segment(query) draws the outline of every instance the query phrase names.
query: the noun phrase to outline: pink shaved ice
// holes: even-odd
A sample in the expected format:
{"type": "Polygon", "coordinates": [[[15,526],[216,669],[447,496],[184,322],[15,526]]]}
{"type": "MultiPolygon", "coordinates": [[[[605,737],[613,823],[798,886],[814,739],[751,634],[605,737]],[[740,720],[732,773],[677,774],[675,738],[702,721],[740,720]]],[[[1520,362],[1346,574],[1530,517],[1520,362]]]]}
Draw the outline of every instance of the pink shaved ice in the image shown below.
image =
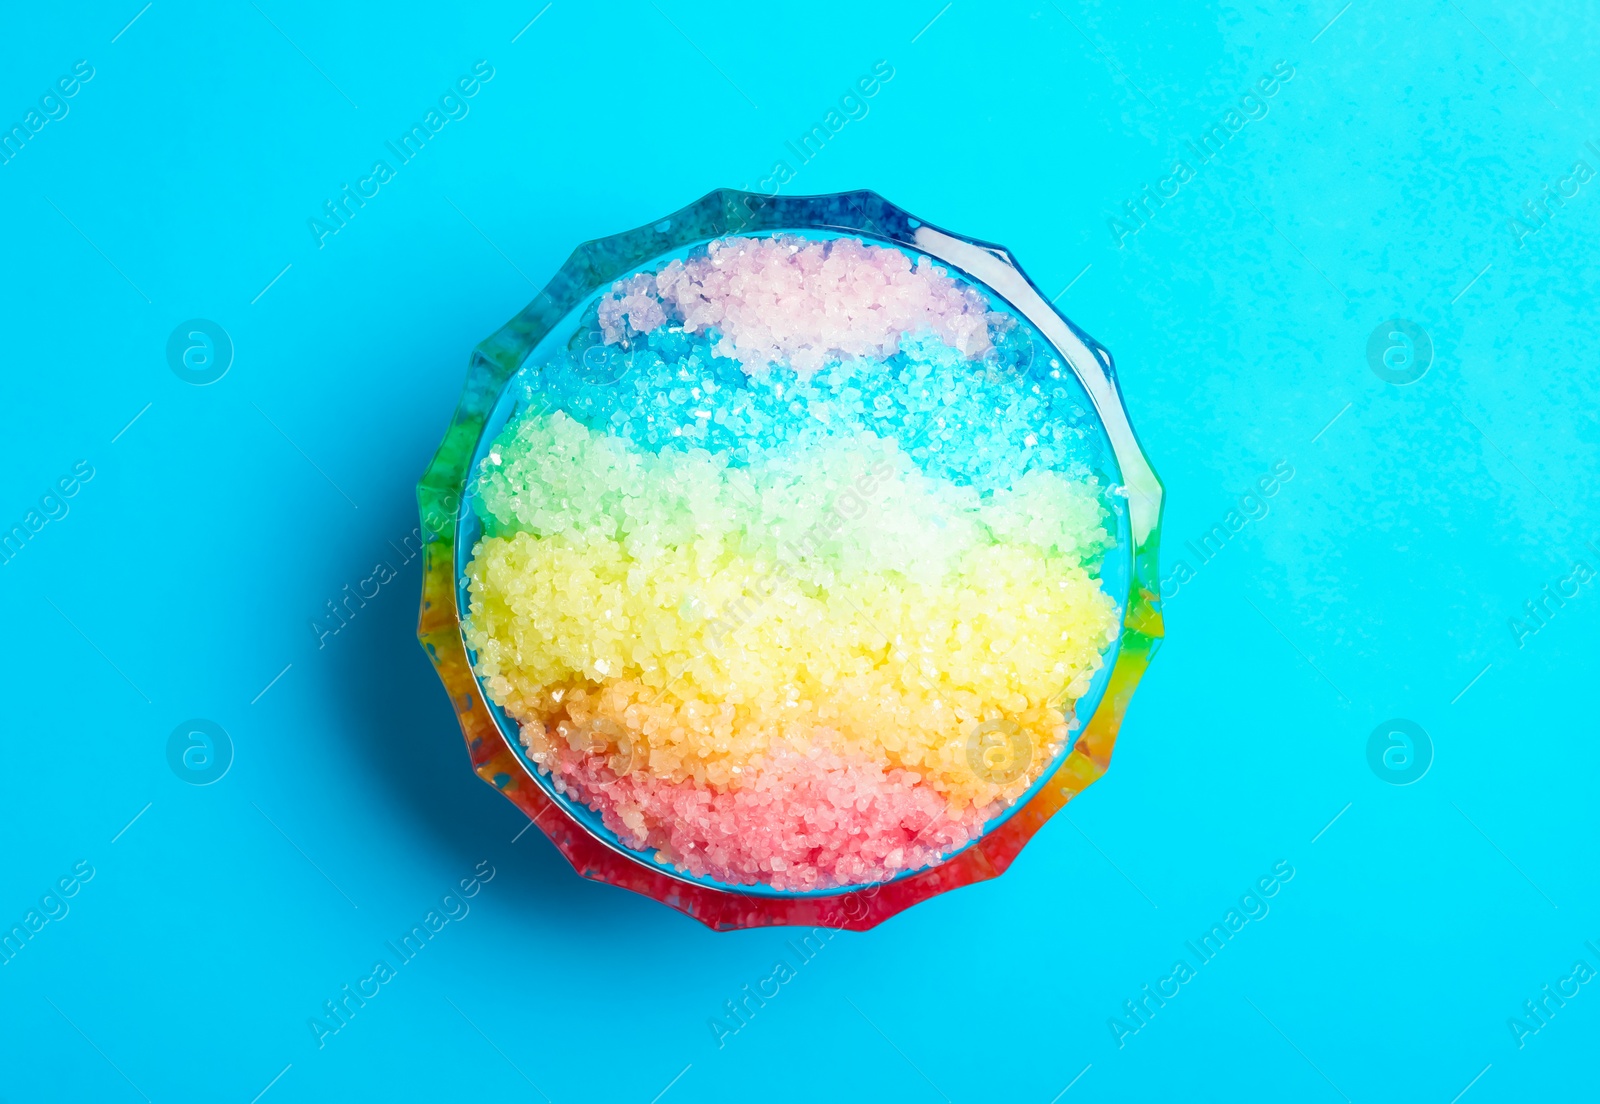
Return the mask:
{"type": "Polygon", "coordinates": [[[750,371],[781,361],[805,376],[832,360],[868,356],[883,359],[899,350],[902,339],[930,332],[971,359],[982,356],[991,346],[989,327],[1004,317],[992,316],[982,295],[921,256],[915,263],[903,252],[846,238],[817,241],[782,235],[770,238],[727,238],[710,243],[704,256],[669,263],[657,274],[639,274],[617,282],[598,304],[598,315],[605,342],[615,344],[675,320],[688,332],[717,331],[716,353],[736,359],[750,371]]]}
{"type": "Polygon", "coordinates": [[[554,742],[555,749],[542,757],[557,787],[600,811],[604,824],[632,848],[658,850],[658,858],[694,875],[733,884],[765,883],[778,890],[801,891],[881,881],[934,862],[978,836],[994,809],[970,807],[952,816],[941,796],[911,771],[817,747],[801,750],[779,741],[747,769],[748,782],[724,792],[686,781],[674,783],[641,769],[617,777],[604,755],[554,742]]]}

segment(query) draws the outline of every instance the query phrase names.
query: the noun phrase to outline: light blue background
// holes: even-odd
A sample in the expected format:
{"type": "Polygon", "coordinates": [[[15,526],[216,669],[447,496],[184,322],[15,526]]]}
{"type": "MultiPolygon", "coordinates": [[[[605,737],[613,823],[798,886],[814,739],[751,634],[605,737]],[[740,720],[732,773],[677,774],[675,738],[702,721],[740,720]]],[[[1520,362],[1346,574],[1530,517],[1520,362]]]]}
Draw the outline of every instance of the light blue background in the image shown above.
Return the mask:
{"type": "Polygon", "coordinates": [[[1590,153],[1600,23],[1578,2],[1517,11],[1475,0],[1246,5],[815,4],[802,8],[654,3],[520,5],[150,4],[126,3],[7,8],[0,118],[9,128],[80,58],[96,75],[0,173],[4,226],[0,519],[8,528],[81,459],[97,474],[0,573],[8,626],[0,923],[9,928],[81,859],[97,874],[0,973],[0,1097],[7,1101],[584,1100],[1065,1100],[1520,1101],[1592,1091],[1600,993],[1589,984],[1520,1049],[1506,1021],[1600,942],[1593,711],[1600,582],[1583,588],[1520,645],[1507,622],[1581,560],[1600,568],[1593,316],[1600,180],[1591,181],[1520,244],[1507,221],[1590,153]],[[786,954],[786,930],[716,934],[652,901],[578,878],[517,811],[474,777],[446,699],[415,641],[417,561],[320,650],[310,622],[416,526],[412,490],[455,405],[469,349],[524,306],[577,242],[648,222],[720,185],[755,185],[878,59],[896,74],[784,189],[792,195],[869,186],[924,219],[1009,246],[1062,309],[1116,354],[1129,410],[1168,488],[1167,565],[1280,459],[1295,476],[1166,606],[1168,639],[1133,703],[1111,771],[1042,831],[1005,877],[933,899],[863,935],[840,934],[722,1047],[707,1022],[786,954]],[[305,224],[481,58],[496,71],[469,107],[320,250],[305,224]],[[320,1050],[307,1022],[483,860],[497,873],[456,920],[320,1050]],[[1297,874],[1219,956],[1120,1048],[1107,1024],[1280,859],[1297,874]],[[1120,249],[1107,223],[1281,58],[1295,76],[1120,249]],[[232,370],[208,388],[181,382],[165,362],[168,333],[195,317],[217,320],[237,346],[232,370]],[[1368,334],[1397,315],[1430,332],[1436,358],[1419,383],[1386,385],[1367,366],[1368,334]],[[227,729],[236,759],[220,782],[195,788],[167,767],[168,733],[196,716],[227,729]],[[1368,733],[1395,716],[1423,726],[1437,757],[1420,782],[1396,788],[1367,767],[1368,733]]]}

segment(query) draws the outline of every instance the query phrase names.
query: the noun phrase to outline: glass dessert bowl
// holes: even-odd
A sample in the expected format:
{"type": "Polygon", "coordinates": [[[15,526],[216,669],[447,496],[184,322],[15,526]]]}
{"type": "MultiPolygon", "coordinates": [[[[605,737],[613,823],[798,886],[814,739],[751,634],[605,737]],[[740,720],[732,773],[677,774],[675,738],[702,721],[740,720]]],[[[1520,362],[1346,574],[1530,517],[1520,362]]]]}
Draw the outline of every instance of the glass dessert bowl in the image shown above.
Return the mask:
{"type": "Polygon", "coordinates": [[[1126,701],[1161,634],[1155,552],[1162,490],[1130,429],[1107,353],[1051,309],[1004,251],[929,227],[869,192],[787,199],[720,190],[657,224],[581,246],[535,302],[475,352],[456,419],[418,490],[428,551],[420,636],[450,692],[478,773],[526,811],[583,875],[639,890],[719,928],[789,922],[864,928],[941,890],[999,874],[1047,817],[1105,770],[1126,701]]]}

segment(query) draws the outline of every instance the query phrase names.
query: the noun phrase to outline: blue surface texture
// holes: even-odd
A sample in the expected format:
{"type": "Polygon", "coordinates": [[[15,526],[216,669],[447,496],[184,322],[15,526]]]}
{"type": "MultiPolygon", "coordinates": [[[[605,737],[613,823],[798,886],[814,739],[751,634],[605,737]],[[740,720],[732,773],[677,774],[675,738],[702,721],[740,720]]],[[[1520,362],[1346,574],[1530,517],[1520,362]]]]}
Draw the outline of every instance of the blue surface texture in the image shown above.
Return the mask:
{"type": "Polygon", "coordinates": [[[538,1100],[655,1102],[833,1098],[905,1101],[1515,1101],[1593,1098],[1600,992],[1596,722],[1578,701],[1600,662],[1600,509],[1589,490],[1600,456],[1593,298],[1600,276],[1600,22],[1591,5],[1438,0],[1302,4],[886,3],[329,4],[120,0],[0,11],[0,202],[6,215],[0,283],[0,597],[9,616],[0,807],[0,1101],[538,1100]],[[930,900],[864,934],[771,929],[718,934],[650,900],[581,879],[517,811],[472,774],[450,707],[414,637],[421,574],[413,486],[449,422],[472,346],[521,309],[579,242],[649,222],[720,185],[804,195],[866,186],[927,220],[1004,246],[1074,321],[1113,351],[1133,422],[1168,489],[1163,564],[1167,640],[1134,700],[1110,771],[1041,831],[1005,876],[930,900]]]}

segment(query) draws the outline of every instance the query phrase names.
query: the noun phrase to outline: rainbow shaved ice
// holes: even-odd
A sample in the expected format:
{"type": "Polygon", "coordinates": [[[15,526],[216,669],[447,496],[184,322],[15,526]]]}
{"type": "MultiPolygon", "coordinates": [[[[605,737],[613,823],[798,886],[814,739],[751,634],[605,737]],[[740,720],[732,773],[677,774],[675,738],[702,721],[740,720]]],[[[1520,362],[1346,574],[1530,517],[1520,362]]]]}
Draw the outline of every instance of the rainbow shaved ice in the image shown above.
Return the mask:
{"type": "Polygon", "coordinates": [[[492,444],[473,485],[484,534],[472,551],[465,636],[488,694],[519,726],[523,747],[557,790],[594,809],[621,841],[693,876],[795,892],[880,881],[936,862],[975,839],[1044,774],[1078,729],[1073,712],[1117,638],[1121,612],[1100,581],[1113,494],[1083,461],[1092,424],[1068,370],[1016,315],[935,265],[888,246],[784,236],[719,239],[681,259],[619,281],[592,306],[581,340],[535,369],[517,413],[492,444]]]}

